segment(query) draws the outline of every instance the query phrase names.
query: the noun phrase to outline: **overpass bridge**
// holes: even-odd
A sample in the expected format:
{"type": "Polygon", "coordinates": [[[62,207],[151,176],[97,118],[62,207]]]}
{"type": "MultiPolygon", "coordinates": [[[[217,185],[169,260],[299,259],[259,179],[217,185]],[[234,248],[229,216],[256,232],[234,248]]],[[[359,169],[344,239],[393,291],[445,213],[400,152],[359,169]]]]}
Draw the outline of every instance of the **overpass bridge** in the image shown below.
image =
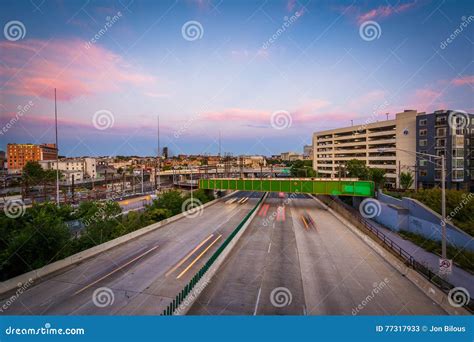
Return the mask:
{"type": "Polygon", "coordinates": [[[323,179],[297,178],[281,179],[283,178],[267,178],[263,179],[253,178],[214,178],[212,179],[199,179],[199,189],[220,190],[238,190],[247,191],[270,192],[297,193],[303,193],[319,195],[356,196],[369,197],[373,197],[375,189],[374,181],[360,181],[356,179],[333,180],[323,179]]]}

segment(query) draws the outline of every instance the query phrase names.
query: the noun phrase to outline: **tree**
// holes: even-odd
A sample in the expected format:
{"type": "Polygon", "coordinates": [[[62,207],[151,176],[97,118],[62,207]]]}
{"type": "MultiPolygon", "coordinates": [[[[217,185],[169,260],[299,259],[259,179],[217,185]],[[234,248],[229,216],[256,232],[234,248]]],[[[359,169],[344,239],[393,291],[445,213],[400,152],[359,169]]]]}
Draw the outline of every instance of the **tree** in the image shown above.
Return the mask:
{"type": "Polygon", "coordinates": [[[161,221],[168,218],[172,216],[172,215],[171,211],[167,209],[153,208],[151,209],[146,211],[145,214],[148,220],[150,220],[152,223],[161,221]]]}
{"type": "Polygon", "coordinates": [[[150,207],[155,208],[167,209],[171,211],[172,215],[176,215],[182,212],[182,206],[184,199],[179,191],[170,191],[161,195],[158,199],[154,200],[150,207]]]}
{"type": "Polygon", "coordinates": [[[400,177],[400,184],[404,190],[406,190],[412,186],[414,182],[414,178],[411,172],[401,172],[400,177]]]}
{"type": "Polygon", "coordinates": [[[368,180],[369,174],[369,168],[367,167],[365,162],[360,160],[354,159],[352,159],[346,162],[346,170],[349,176],[354,178],[358,178],[361,180],[368,180]]]}
{"type": "Polygon", "coordinates": [[[373,181],[375,184],[376,189],[384,188],[382,187],[384,186],[386,179],[385,174],[385,170],[378,168],[369,168],[369,179],[373,181]]]}

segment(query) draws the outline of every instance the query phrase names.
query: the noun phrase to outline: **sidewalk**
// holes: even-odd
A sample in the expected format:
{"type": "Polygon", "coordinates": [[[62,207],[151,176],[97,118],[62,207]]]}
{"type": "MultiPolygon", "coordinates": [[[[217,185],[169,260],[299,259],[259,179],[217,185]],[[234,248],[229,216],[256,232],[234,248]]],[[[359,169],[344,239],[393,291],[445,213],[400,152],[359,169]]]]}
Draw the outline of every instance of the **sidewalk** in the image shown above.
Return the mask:
{"type": "MultiPolygon", "coordinates": [[[[434,272],[438,271],[439,256],[435,254],[426,251],[421,247],[408,240],[405,240],[396,233],[389,229],[372,220],[367,220],[375,227],[396,243],[403,249],[414,257],[420,263],[428,267],[434,272]]],[[[447,276],[447,280],[456,287],[463,287],[467,289],[471,297],[474,298],[474,275],[454,265],[453,266],[453,271],[451,275],[447,276]]]]}

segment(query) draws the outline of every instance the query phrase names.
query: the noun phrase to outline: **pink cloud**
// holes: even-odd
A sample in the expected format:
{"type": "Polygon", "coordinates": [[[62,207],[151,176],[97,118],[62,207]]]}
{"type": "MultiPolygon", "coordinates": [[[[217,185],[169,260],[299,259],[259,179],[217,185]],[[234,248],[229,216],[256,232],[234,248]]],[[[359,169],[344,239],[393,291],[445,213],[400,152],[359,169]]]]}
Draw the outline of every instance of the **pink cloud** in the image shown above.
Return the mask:
{"type": "Polygon", "coordinates": [[[363,13],[358,16],[357,20],[359,24],[369,20],[373,20],[379,18],[385,18],[393,15],[394,14],[402,12],[407,10],[413,7],[415,4],[414,2],[412,3],[401,4],[393,6],[387,5],[389,6],[380,6],[367,12],[363,13]]]}
{"type": "MultiPolygon", "coordinates": [[[[207,112],[203,114],[203,118],[214,121],[229,122],[239,122],[243,124],[247,123],[263,125],[267,125],[270,126],[270,121],[273,111],[269,110],[263,110],[239,108],[228,108],[218,111],[207,112]]],[[[319,118],[328,116],[320,110],[327,107],[330,103],[324,100],[317,99],[309,101],[298,107],[292,110],[288,110],[292,118],[293,123],[298,124],[316,121],[319,118]]]]}
{"type": "Polygon", "coordinates": [[[443,93],[434,89],[428,88],[422,88],[416,90],[414,96],[407,102],[411,103],[406,107],[415,108],[419,111],[424,111],[428,112],[436,110],[443,108],[447,108],[447,104],[443,98],[443,93]]]}
{"type": "Polygon", "coordinates": [[[474,83],[474,75],[470,75],[472,76],[466,76],[454,79],[450,82],[456,86],[471,85],[471,87],[474,83]]]}
{"type": "Polygon", "coordinates": [[[120,56],[96,44],[87,45],[81,40],[57,40],[48,42],[37,40],[28,40],[14,43],[4,41],[0,43],[0,49],[5,57],[5,64],[0,65],[0,78],[3,84],[1,91],[3,93],[23,96],[53,98],[53,88],[58,88],[58,99],[67,101],[78,97],[100,93],[121,91],[130,87],[147,88],[155,83],[154,77],[137,71],[132,67],[120,56]]]}
{"type": "Polygon", "coordinates": [[[358,24],[360,24],[366,21],[373,20],[390,17],[392,15],[406,11],[412,8],[416,5],[416,2],[409,2],[407,3],[399,4],[391,6],[392,5],[382,5],[378,7],[369,10],[365,10],[360,7],[355,5],[340,7],[337,8],[338,11],[347,15],[351,17],[355,17],[358,24]]]}
{"type": "Polygon", "coordinates": [[[287,3],[286,7],[288,11],[290,11],[291,12],[294,8],[296,4],[296,0],[288,0],[287,3]]]}

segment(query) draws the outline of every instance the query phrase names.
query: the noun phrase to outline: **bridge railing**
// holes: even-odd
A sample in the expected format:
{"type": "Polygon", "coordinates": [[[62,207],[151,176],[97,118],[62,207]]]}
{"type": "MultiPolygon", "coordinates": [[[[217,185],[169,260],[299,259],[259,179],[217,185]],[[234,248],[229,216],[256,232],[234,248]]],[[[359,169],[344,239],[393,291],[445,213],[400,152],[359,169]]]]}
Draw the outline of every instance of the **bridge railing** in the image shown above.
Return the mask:
{"type": "MultiPolygon", "coordinates": [[[[357,210],[343,202],[338,198],[334,196],[319,196],[323,201],[327,205],[336,211],[350,221],[354,223],[354,218],[363,227],[370,232],[372,236],[376,237],[379,242],[402,260],[403,260],[406,266],[410,267],[419,273],[445,293],[447,293],[456,286],[442,278],[428,267],[416,260],[411,254],[406,251],[369,221],[362,216],[357,210]]],[[[474,313],[474,300],[472,299],[463,307],[472,313],[474,313]]]]}
{"type": "Polygon", "coordinates": [[[180,305],[185,301],[187,297],[193,290],[206,273],[229,244],[239,232],[255,211],[259,205],[262,201],[265,195],[263,195],[254,207],[244,218],[222,244],[214,253],[204,265],[191,279],[178,294],[172,302],[166,308],[161,315],[170,316],[168,315],[173,315],[180,305]]]}

